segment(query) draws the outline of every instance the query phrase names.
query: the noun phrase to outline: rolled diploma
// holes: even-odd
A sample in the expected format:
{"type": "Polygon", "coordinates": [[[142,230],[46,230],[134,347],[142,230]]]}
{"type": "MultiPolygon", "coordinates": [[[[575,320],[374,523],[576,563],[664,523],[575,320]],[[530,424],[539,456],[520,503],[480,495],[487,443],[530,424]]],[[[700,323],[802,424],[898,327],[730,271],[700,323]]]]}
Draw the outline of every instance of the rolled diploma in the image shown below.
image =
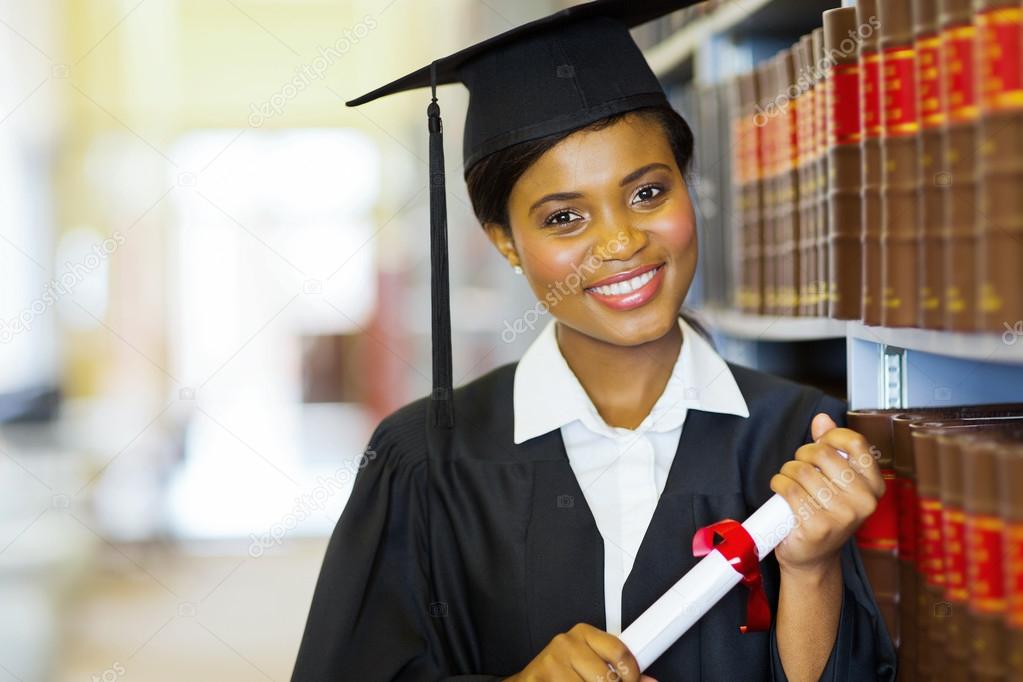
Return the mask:
{"type": "MultiPolygon", "coordinates": [[[[619,636],[636,658],[641,671],[645,670],[727,593],[742,580],[742,575],[733,568],[716,548],[709,553],[631,624],[619,636]]],[[[776,493],[742,524],[754,539],[760,561],[769,554],[794,528],[796,520],[787,501],[776,493]]]]}

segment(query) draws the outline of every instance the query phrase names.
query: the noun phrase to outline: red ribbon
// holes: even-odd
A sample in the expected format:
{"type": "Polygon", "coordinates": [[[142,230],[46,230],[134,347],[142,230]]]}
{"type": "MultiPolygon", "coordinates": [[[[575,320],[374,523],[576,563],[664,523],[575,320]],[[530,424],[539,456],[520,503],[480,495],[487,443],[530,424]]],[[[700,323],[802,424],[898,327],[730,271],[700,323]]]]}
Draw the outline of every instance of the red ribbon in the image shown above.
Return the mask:
{"type": "Polygon", "coordinates": [[[763,586],[760,564],[755,542],[749,533],[739,522],[732,519],[725,519],[698,530],[693,537],[693,556],[703,556],[715,549],[721,553],[736,572],[742,575],[742,582],[749,590],[747,605],[747,623],[739,628],[742,633],[753,631],[768,631],[771,623],[771,612],[763,586]]]}

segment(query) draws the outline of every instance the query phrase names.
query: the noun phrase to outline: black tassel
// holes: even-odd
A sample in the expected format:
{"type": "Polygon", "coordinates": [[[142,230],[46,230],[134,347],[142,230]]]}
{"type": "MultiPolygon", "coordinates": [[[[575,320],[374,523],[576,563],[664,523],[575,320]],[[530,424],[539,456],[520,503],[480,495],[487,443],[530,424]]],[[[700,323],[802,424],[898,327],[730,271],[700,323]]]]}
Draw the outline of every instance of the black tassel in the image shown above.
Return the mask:
{"type": "Polygon", "coordinates": [[[442,123],[436,96],[436,62],[431,65],[431,102],[428,106],[430,201],[431,285],[433,381],[431,401],[433,408],[433,425],[452,429],[454,423],[452,396],[452,363],[447,235],[446,199],[442,123]]]}

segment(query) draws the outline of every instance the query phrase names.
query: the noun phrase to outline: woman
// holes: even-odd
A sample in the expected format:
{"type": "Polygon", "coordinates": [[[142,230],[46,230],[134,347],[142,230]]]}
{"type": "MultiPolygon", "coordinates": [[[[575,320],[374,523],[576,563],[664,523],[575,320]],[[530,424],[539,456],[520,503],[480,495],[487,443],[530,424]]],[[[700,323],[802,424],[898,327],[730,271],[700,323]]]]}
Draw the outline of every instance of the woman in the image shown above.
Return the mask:
{"type": "MultiPolygon", "coordinates": [[[[487,145],[467,144],[466,178],[475,214],[500,255],[522,275],[553,318],[523,357],[458,388],[452,396],[457,426],[447,433],[432,427],[431,399],[417,400],[384,419],[371,437],[365,463],[325,554],[293,680],[627,680],[894,679],[894,652],[867,583],[852,534],[876,505],[885,488],[869,445],[859,434],[842,427],[845,404],[811,388],[727,363],[679,312],[693,277],[697,251],[694,214],[685,180],[694,145],[688,125],[665,101],[643,106],[631,106],[572,128],[474,154],[487,145]],[[773,621],[768,631],[740,633],[746,602],[745,588],[735,588],[643,674],[617,635],[695,563],[690,541],[697,529],[725,518],[744,519],[775,491],[786,498],[801,523],[761,566],[773,621]]],[[[592,25],[580,29],[587,43],[607,48],[592,25]]],[[[575,29],[561,24],[558,39],[575,29]]]]}

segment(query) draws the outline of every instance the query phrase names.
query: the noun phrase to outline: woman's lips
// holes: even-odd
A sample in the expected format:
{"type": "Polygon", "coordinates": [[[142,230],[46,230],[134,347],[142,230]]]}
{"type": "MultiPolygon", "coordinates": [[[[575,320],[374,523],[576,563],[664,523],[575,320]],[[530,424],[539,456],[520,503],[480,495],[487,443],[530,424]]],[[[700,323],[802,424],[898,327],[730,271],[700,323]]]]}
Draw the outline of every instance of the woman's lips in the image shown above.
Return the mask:
{"type": "Polygon", "coordinates": [[[601,303],[615,310],[629,310],[643,305],[653,298],[658,291],[664,276],[664,263],[652,268],[639,268],[637,274],[626,280],[614,282],[617,277],[605,279],[603,282],[613,281],[609,284],[599,284],[585,288],[585,293],[592,296],[601,303]]]}

